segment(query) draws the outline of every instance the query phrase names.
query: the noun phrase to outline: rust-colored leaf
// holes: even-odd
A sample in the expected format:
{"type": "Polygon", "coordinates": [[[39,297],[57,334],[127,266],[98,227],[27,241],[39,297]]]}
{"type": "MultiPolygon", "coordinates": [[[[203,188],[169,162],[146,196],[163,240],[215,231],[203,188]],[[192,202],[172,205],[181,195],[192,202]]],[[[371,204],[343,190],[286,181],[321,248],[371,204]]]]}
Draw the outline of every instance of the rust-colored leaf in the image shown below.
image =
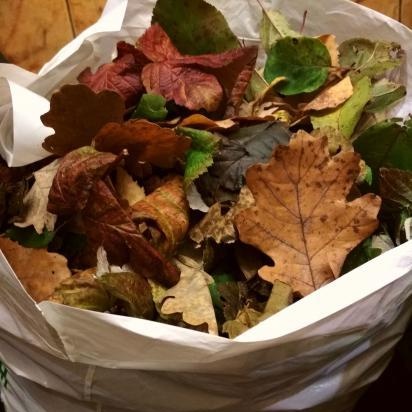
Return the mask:
{"type": "Polygon", "coordinates": [[[378,225],[377,215],[381,202],[380,198],[373,194],[368,194],[349,202],[345,199],[359,173],[359,156],[353,152],[342,152],[330,158],[328,151],[328,143],[326,138],[315,138],[300,130],[288,145],[277,147],[269,164],[257,164],[247,170],[246,181],[256,201],[256,206],[242,211],[234,218],[241,240],[258,248],[274,260],[276,266],[263,266],[258,273],[263,279],[272,282],[277,279],[289,284],[302,295],[306,295],[338,277],[347,254],[364,239],[374,232],[378,225]]]}
{"type": "Polygon", "coordinates": [[[71,151],[80,147],[90,145],[93,138],[101,128],[104,125],[109,122],[121,123],[123,120],[123,116],[125,108],[123,100],[117,93],[110,91],[103,91],[96,94],[86,85],[77,84],[79,85],[65,85],[57,92],[52,96],[50,104],[50,111],[41,116],[42,124],[54,128],[55,134],[47,137],[43,143],[43,148],[48,151],[57,155],[62,156],[71,151]]]}
{"type": "Polygon", "coordinates": [[[38,249],[26,248],[7,238],[0,237],[0,249],[6,258],[22,284],[30,296],[37,302],[41,302],[51,295],[62,280],[70,277],[71,273],[68,268],[66,258],[56,253],[50,253],[45,249],[38,249]]]}
{"type": "Polygon", "coordinates": [[[179,270],[149,243],[138,231],[130,216],[128,209],[123,209],[119,202],[109,188],[106,183],[100,180],[92,187],[87,205],[82,214],[89,247],[95,256],[99,246],[104,247],[111,263],[119,265],[130,262],[134,271],[147,278],[152,278],[163,285],[170,287],[177,283],[179,279],[179,270]]]}
{"type": "Polygon", "coordinates": [[[179,176],[175,176],[170,178],[162,185],[157,189],[146,197],[133,205],[132,219],[137,224],[144,222],[149,226],[160,229],[163,234],[156,245],[157,247],[164,255],[169,256],[173,255],[179,244],[184,238],[189,226],[189,207],[183,187],[183,179],[179,176]]]}
{"type": "Polygon", "coordinates": [[[178,160],[184,160],[186,151],[189,149],[191,142],[189,138],[177,135],[174,131],[168,128],[163,128],[153,123],[143,120],[131,120],[122,124],[112,123],[108,123],[99,131],[94,140],[94,145],[97,150],[119,154],[121,153],[123,149],[127,149],[130,158],[142,162],[148,162],[155,166],[163,168],[172,168],[178,160]]]}
{"type": "Polygon", "coordinates": [[[74,214],[83,210],[87,203],[90,192],[94,184],[106,174],[111,167],[119,162],[122,158],[111,153],[107,153],[99,152],[90,146],[86,146],[68,153],[61,161],[49,192],[49,201],[47,206],[47,210],[52,213],[59,215],[67,215],[74,214]]]}

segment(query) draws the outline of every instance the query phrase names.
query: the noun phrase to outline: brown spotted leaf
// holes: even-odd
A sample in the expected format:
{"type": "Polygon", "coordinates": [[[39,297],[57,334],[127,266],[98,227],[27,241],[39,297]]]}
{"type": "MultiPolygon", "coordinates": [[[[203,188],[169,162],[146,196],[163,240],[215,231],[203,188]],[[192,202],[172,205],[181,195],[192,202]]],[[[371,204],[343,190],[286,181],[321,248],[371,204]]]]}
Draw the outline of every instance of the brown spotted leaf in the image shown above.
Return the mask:
{"type": "Polygon", "coordinates": [[[189,138],[177,135],[174,131],[169,128],[163,128],[153,123],[143,120],[131,120],[122,124],[112,123],[106,124],[99,132],[94,140],[94,145],[97,150],[119,154],[126,148],[130,158],[140,162],[147,162],[155,166],[163,168],[172,168],[178,160],[184,160],[186,151],[189,149],[191,142],[189,138]]]}
{"type": "Polygon", "coordinates": [[[173,255],[177,247],[184,238],[189,226],[189,208],[185,193],[183,186],[183,179],[179,176],[175,176],[170,178],[157,189],[147,196],[147,197],[132,205],[132,220],[138,225],[143,222],[150,227],[160,229],[163,235],[158,241],[156,246],[164,255],[169,256],[173,255]]]}
{"type": "Polygon", "coordinates": [[[41,116],[42,124],[54,128],[55,134],[47,137],[43,143],[43,148],[52,153],[61,156],[77,148],[89,145],[94,137],[104,124],[109,122],[122,123],[125,106],[123,100],[117,93],[110,91],[103,91],[97,94],[85,85],[77,84],[79,85],[66,85],[53,95],[50,102],[50,111],[41,116]]]}
{"type": "Polygon", "coordinates": [[[374,232],[378,225],[377,215],[381,204],[380,198],[372,194],[368,194],[349,202],[345,199],[359,173],[359,156],[353,152],[341,152],[333,157],[329,156],[327,138],[315,138],[300,130],[287,146],[277,147],[269,164],[257,164],[247,170],[246,181],[256,201],[256,206],[241,211],[235,218],[241,241],[255,246],[274,260],[275,266],[263,266],[259,271],[260,277],[272,283],[277,279],[291,285],[294,290],[306,295],[338,277],[347,254],[364,239],[374,232]]]}
{"type": "Polygon", "coordinates": [[[50,253],[45,249],[38,249],[26,248],[7,238],[0,237],[0,250],[5,256],[20,281],[30,296],[37,302],[41,302],[51,295],[62,280],[70,277],[71,273],[67,265],[67,259],[63,256],[56,253],[50,253]]]}

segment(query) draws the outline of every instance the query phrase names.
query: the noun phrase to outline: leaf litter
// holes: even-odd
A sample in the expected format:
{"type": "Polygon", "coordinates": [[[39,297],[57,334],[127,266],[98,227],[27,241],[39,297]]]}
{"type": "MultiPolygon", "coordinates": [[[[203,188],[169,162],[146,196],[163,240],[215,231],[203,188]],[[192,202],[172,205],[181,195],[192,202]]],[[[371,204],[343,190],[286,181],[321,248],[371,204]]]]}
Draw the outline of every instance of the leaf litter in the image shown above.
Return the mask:
{"type": "Polygon", "coordinates": [[[86,68],[78,77],[79,84],[65,85],[51,97],[50,111],[42,116],[43,123],[55,131],[42,145],[54,156],[47,163],[31,165],[28,170],[14,170],[0,163],[0,214],[3,234],[0,238],[0,247],[30,295],[37,301],[47,300],[79,308],[153,320],[233,338],[315,290],[407,239],[406,224],[412,217],[412,119],[375,121],[403,99],[407,89],[395,81],[392,72],[403,64],[405,54],[397,43],[357,38],[338,43],[333,33],[320,33],[314,38],[291,26],[279,10],[262,10],[261,42],[267,56],[263,66],[256,66],[257,47],[243,46],[218,9],[203,0],[156,1],[151,24],[135,44],[119,41],[115,58],[98,67],[86,68]]]}

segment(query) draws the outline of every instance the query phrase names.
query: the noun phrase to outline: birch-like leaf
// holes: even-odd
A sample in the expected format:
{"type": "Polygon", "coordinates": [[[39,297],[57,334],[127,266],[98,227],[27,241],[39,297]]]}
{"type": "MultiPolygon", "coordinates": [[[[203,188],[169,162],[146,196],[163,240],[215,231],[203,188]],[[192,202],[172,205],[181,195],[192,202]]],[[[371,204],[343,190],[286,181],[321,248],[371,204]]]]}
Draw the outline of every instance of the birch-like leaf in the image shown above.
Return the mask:
{"type": "Polygon", "coordinates": [[[206,323],[210,334],[218,335],[218,331],[212,299],[209,290],[208,283],[209,275],[200,269],[191,267],[177,260],[175,262],[181,272],[180,281],[173,287],[167,290],[164,296],[164,300],[161,309],[162,314],[167,315],[176,314],[180,314],[183,321],[192,326],[198,326],[206,323]]]}
{"type": "Polygon", "coordinates": [[[256,206],[242,211],[234,217],[241,241],[255,246],[274,260],[276,266],[265,266],[259,270],[259,275],[265,280],[273,282],[277,279],[289,284],[304,296],[339,276],[345,258],[352,249],[375,230],[378,225],[377,215],[380,207],[380,198],[372,194],[367,194],[348,203],[346,197],[359,173],[359,156],[353,152],[342,152],[331,158],[328,152],[327,138],[317,139],[300,130],[287,146],[277,147],[272,158],[268,164],[259,164],[247,169],[246,181],[256,201],[256,206]]]}

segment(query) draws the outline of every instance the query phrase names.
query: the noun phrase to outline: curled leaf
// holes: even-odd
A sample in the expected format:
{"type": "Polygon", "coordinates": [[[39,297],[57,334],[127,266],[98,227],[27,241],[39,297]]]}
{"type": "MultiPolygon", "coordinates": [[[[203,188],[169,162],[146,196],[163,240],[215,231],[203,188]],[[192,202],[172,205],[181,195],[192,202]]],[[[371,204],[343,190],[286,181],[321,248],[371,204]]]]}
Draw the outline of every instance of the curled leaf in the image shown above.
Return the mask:
{"type": "Polygon", "coordinates": [[[163,128],[153,123],[143,120],[132,120],[124,123],[124,124],[108,123],[99,131],[94,140],[94,145],[97,150],[119,154],[126,148],[130,158],[142,162],[148,162],[153,165],[163,168],[172,168],[179,160],[183,161],[186,152],[190,146],[190,139],[177,135],[174,131],[169,128],[163,128]]]}
{"type": "Polygon", "coordinates": [[[150,121],[159,121],[163,120],[167,117],[168,111],[165,106],[167,100],[162,96],[158,95],[149,93],[150,94],[143,94],[135,110],[132,115],[132,118],[142,118],[146,119],[150,121]]]}
{"type": "Polygon", "coordinates": [[[96,151],[93,147],[87,146],[68,153],[60,162],[49,192],[49,202],[47,208],[48,211],[59,215],[70,215],[83,210],[87,203],[93,185],[100,179],[106,175],[110,168],[119,162],[121,158],[111,153],[105,153],[96,151]]]}
{"type": "Polygon", "coordinates": [[[109,122],[121,123],[123,120],[123,115],[125,108],[122,99],[117,93],[110,91],[103,91],[98,94],[94,93],[88,86],[80,85],[65,85],[58,92],[53,94],[50,103],[50,111],[41,116],[42,124],[54,128],[55,134],[47,137],[43,143],[43,148],[51,153],[62,156],[71,151],[80,147],[90,145],[93,138],[102,127],[109,122]]]}
{"type": "Polygon", "coordinates": [[[115,186],[117,193],[121,199],[126,200],[130,207],[136,203],[145,198],[145,193],[143,188],[136,182],[132,178],[123,168],[119,167],[116,170],[116,177],[115,186]]]}
{"type": "Polygon", "coordinates": [[[359,156],[353,152],[342,152],[331,158],[329,156],[326,138],[317,139],[300,130],[287,146],[279,146],[268,164],[259,164],[249,168],[246,177],[247,185],[252,191],[257,206],[243,210],[235,216],[235,221],[241,240],[258,248],[274,260],[276,266],[265,266],[259,270],[259,275],[265,280],[273,282],[277,279],[291,285],[295,291],[305,295],[338,277],[347,254],[359,243],[371,234],[379,226],[376,217],[380,207],[380,198],[372,194],[367,194],[348,203],[346,197],[359,173],[359,156]]]}
{"type": "Polygon", "coordinates": [[[71,273],[67,266],[67,261],[65,257],[56,253],[50,253],[45,249],[38,249],[26,248],[11,240],[0,236],[0,250],[4,255],[28,294],[37,302],[41,302],[51,295],[58,284],[63,280],[70,277],[71,273]]]}
{"type": "Polygon", "coordinates": [[[189,209],[185,193],[183,187],[183,182],[181,176],[175,176],[170,178],[156,190],[132,206],[132,220],[137,224],[144,222],[149,226],[153,226],[161,231],[163,235],[155,245],[164,255],[169,256],[173,255],[179,244],[184,238],[189,226],[189,209]]]}
{"type": "Polygon", "coordinates": [[[54,160],[53,162],[38,171],[34,172],[34,178],[35,180],[32,187],[23,200],[24,210],[24,216],[13,224],[18,227],[23,228],[33,225],[34,228],[38,234],[42,234],[45,227],[49,232],[53,231],[57,216],[47,211],[47,207],[49,198],[49,194],[53,181],[58,169],[60,160],[54,160]]]}

